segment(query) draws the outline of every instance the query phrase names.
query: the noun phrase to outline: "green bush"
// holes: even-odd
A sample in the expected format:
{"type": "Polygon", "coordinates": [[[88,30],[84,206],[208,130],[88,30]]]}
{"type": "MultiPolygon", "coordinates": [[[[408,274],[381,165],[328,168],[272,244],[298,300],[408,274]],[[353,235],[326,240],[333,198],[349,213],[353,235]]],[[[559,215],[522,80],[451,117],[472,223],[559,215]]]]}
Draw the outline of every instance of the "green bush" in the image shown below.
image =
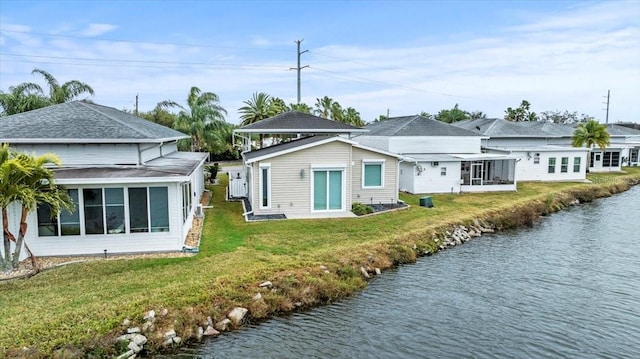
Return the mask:
{"type": "Polygon", "coordinates": [[[374,209],[370,206],[364,204],[362,203],[356,202],[352,204],[352,211],[355,215],[360,216],[367,214],[373,213],[374,209]]]}

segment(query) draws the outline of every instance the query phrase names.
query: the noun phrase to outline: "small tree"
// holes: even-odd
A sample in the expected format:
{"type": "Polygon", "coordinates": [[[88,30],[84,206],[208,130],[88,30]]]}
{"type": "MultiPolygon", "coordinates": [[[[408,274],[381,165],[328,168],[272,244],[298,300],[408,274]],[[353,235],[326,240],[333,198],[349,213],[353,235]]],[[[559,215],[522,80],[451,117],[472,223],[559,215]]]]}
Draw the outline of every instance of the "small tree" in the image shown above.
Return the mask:
{"type": "Polygon", "coordinates": [[[591,119],[583,123],[578,124],[571,139],[573,147],[580,147],[584,146],[590,149],[595,145],[603,149],[610,144],[610,137],[606,125],[598,123],[595,119],[591,119]]]}
{"type": "Polygon", "coordinates": [[[42,204],[51,206],[51,215],[55,215],[63,208],[69,211],[73,210],[72,201],[65,188],[54,183],[54,172],[47,166],[60,164],[58,157],[52,154],[46,154],[39,156],[33,156],[11,150],[7,144],[1,144],[0,149],[0,206],[2,213],[3,235],[3,256],[0,256],[0,267],[6,270],[18,268],[21,251],[23,244],[32,261],[34,272],[39,272],[38,262],[24,240],[27,230],[27,215],[42,204]],[[9,228],[8,205],[15,202],[21,204],[21,212],[18,236],[17,239],[9,228]],[[12,241],[15,249],[11,253],[12,241]]]}
{"type": "Polygon", "coordinates": [[[529,121],[537,121],[538,117],[536,113],[530,110],[530,104],[527,100],[523,100],[518,108],[512,109],[514,108],[508,107],[506,110],[504,119],[508,121],[518,122],[529,121]]]}

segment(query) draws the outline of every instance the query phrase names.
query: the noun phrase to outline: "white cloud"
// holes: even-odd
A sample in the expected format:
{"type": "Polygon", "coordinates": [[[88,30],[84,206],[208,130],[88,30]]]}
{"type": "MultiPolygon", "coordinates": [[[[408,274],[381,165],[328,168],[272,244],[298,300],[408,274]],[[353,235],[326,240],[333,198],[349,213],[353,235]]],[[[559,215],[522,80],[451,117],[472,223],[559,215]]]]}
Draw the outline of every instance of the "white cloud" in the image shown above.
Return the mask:
{"type": "Polygon", "coordinates": [[[111,24],[94,24],[92,23],[86,28],[80,31],[80,34],[83,36],[90,37],[99,36],[106,33],[114,30],[119,27],[111,24]]]}

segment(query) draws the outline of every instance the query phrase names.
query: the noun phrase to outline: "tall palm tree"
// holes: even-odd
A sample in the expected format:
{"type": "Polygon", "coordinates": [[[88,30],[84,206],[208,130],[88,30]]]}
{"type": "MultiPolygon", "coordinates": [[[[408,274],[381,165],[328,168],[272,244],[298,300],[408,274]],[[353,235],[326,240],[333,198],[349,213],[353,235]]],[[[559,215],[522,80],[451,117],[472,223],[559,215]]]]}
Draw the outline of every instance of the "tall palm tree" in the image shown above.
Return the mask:
{"type": "Polygon", "coordinates": [[[576,147],[580,147],[584,146],[590,149],[595,145],[603,149],[610,144],[610,137],[606,125],[598,123],[595,119],[589,119],[588,121],[581,123],[577,126],[571,139],[572,146],[576,147]]]}
{"type": "Polygon", "coordinates": [[[76,80],[71,80],[60,85],[56,78],[46,71],[37,68],[32,71],[32,74],[38,74],[43,76],[49,87],[49,96],[48,98],[49,104],[59,104],[71,101],[83,94],[87,93],[90,95],[94,95],[94,91],[91,86],[83,82],[76,80]]]}
{"type": "Polygon", "coordinates": [[[342,106],[336,101],[332,103],[331,102],[330,113],[330,118],[335,121],[340,122],[344,122],[344,114],[342,106]]]}
{"type": "Polygon", "coordinates": [[[221,124],[225,123],[225,116],[227,112],[223,107],[219,105],[219,98],[214,92],[202,92],[198,87],[192,86],[187,99],[187,106],[186,108],[175,102],[170,100],[166,100],[158,103],[157,107],[167,109],[176,107],[180,109],[174,127],[177,130],[182,131],[190,135],[190,145],[191,151],[199,152],[204,146],[203,140],[206,130],[221,124]]]}
{"type": "Polygon", "coordinates": [[[36,209],[38,205],[45,204],[51,206],[51,214],[57,214],[63,208],[69,211],[73,210],[72,201],[65,188],[54,183],[54,172],[48,167],[54,165],[59,166],[61,163],[57,156],[50,154],[46,154],[38,156],[32,156],[25,153],[18,153],[10,149],[8,144],[0,145],[0,205],[2,213],[3,225],[4,258],[0,258],[0,265],[5,268],[17,268],[23,244],[32,261],[34,272],[39,272],[39,267],[35,257],[24,240],[27,230],[27,215],[36,209]],[[20,225],[17,239],[9,230],[8,221],[8,205],[13,202],[20,203],[21,207],[20,225]],[[14,252],[10,254],[11,242],[15,242],[14,252]]]}
{"type": "Polygon", "coordinates": [[[0,91],[0,116],[8,116],[44,107],[48,105],[48,100],[44,95],[40,86],[34,83],[22,83],[18,85],[9,87],[8,92],[0,91]]]}
{"type": "MultiPolygon", "coordinates": [[[[264,92],[258,92],[253,94],[251,99],[244,101],[245,106],[243,106],[238,109],[241,121],[240,126],[245,126],[269,118],[286,111],[286,105],[281,99],[275,98],[264,92]]],[[[263,145],[263,141],[264,137],[261,133],[259,142],[261,148],[263,145]]]]}
{"type": "Polygon", "coordinates": [[[330,118],[331,114],[332,106],[334,102],[335,101],[327,96],[322,97],[324,98],[318,98],[317,97],[314,111],[313,111],[315,115],[325,118],[330,118]]]}

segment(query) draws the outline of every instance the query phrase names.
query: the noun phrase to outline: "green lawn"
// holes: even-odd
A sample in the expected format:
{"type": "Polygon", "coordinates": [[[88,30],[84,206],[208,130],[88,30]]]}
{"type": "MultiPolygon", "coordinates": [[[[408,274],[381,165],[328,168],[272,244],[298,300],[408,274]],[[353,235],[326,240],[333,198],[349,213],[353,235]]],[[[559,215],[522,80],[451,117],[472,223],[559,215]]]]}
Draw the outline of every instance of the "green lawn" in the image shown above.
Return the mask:
{"type": "Polygon", "coordinates": [[[298,301],[304,306],[332,301],[362,288],[365,284],[353,268],[369,262],[383,268],[389,266],[389,247],[423,237],[443,226],[463,222],[527,204],[532,201],[543,202],[559,193],[581,189],[593,189],[640,177],[640,168],[629,168],[626,174],[589,175],[595,184],[573,183],[518,183],[518,192],[450,195],[440,194],[432,196],[436,208],[429,209],[417,206],[420,196],[401,194],[401,199],[412,205],[409,209],[363,218],[273,221],[267,222],[245,223],[241,217],[242,207],[239,202],[224,202],[226,178],[221,176],[221,185],[211,187],[213,208],[206,210],[200,253],[192,258],[117,260],[76,264],[44,272],[30,279],[0,282],[0,357],[26,346],[37,350],[27,354],[48,356],[61,348],[70,347],[68,353],[84,356],[83,351],[100,354],[100,348],[123,329],[119,325],[125,317],[140,325],[145,310],[168,308],[170,315],[157,323],[158,330],[173,328],[184,337],[189,337],[209,314],[217,321],[234,305],[248,306],[254,319],[293,309],[298,301]],[[256,285],[265,280],[272,280],[279,291],[264,293],[264,302],[256,303],[250,299],[259,291],[256,285]],[[326,275],[320,268],[326,265],[332,273],[326,275]]]}

